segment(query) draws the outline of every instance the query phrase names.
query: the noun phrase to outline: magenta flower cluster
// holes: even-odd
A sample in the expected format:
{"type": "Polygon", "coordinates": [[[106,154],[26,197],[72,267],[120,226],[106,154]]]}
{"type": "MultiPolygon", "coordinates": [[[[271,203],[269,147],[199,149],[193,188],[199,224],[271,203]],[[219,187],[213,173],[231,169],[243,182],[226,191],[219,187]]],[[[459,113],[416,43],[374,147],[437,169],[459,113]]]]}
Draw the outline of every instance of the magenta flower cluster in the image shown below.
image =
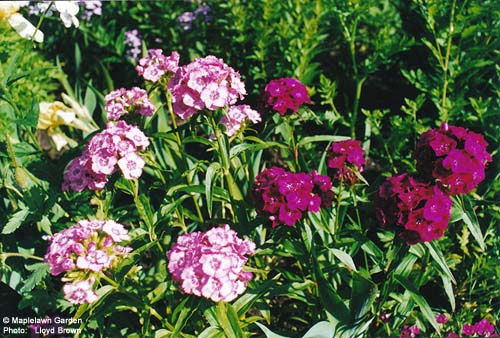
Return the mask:
{"type": "Polygon", "coordinates": [[[310,104],[311,101],[307,92],[307,88],[298,80],[294,78],[281,78],[279,79],[272,80],[265,86],[265,96],[266,104],[271,107],[282,115],[284,115],[290,110],[291,112],[296,113],[301,105],[306,103],[310,104]]]}
{"type": "Polygon", "coordinates": [[[238,237],[235,231],[231,230],[228,224],[223,227],[213,228],[206,232],[195,232],[180,236],[177,241],[168,252],[168,270],[172,275],[174,281],[180,283],[180,288],[183,292],[210,299],[215,302],[222,301],[231,302],[246,290],[247,282],[252,279],[252,273],[244,271],[243,268],[247,261],[246,255],[255,253],[255,244],[248,240],[244,240],[238,237]]]}
{"type": "Polygon", "coordinates": [[[477,337],[500,337],[495,333],[495,329],[494,325],[487,320],[486,319],[482,319],[474,324],[465,324],[462,328],[462,333],[467,336],[470,337],[476,336],[477,337]]]}
{"type": "MultiPolygon", "coordinates": [[[[117,260],[130,252],[131,248],[117,244],[131,239],[123,225],[111,220],[106,221],[94,220],[81,220],[76,224],[67,229],[60,231],[49,238],[50,244],[47,252],[45,256],[45,262],[49,264],[50,268],[50,272],[53,276],[66,272],[82,271],[92,273],[98,273],[110,268],[117,260]]],[[[93,280],[78,280],[72,284],[68,284],[63,288],[67,299],[74,304],[91,303],[97,298],[92,289],[93,280]]],[[[70,279],[76,274],[72,274],[66,279],[70,279]]]]}
{"type": "Polygon", "coordinates": [[[448,225],[452,202],[449,195],[471,192],[485,177],[485,167],[491,160],[491,156],[486,150],[487,144],[483,136],[469,131],[465,128],[450,126],[444,122],[439,129],[432,129],[422,134],[417,144],[415,155],[417,163],[418,179],[406,174],[392,178],[388,178],[381,186],[379,190],[376,210],[378,219],[382,226],[389,224],[395,225],[405,228],[399,236],[409,244],[431,241],[442,236],[448,225]]]}
{"type": "Polygon", "coordinates": [[[247,105],[237,105],[229,107],[225,115],[221,118],[220,123],[225,126],[225,133],[230,137],[237,133],[241,129],[243,124],[247,121],[251,121],[253,123],[257,123],[261,121],[261,117],[259,113],[247,105]]]}
{"type": "Polygon", "coordinates": [[[442,236],[448,225],[451,210],[452,202],[445,189],[440,186],[421,181],[407,174],[402,174],[397,176],[389,178],[380,186],[378,195],[376,212],[377,218],[382,226],[393,225],[403,228],[400,233],[400,238],[410,244],[415,244],[421,242],[427,242],[442,236]]]}
{"type": "Polygon", "coordinates": [[[151,101],[149,100],[147,92],[143,89],[136,87],[129,90],[122,88],[113,91],[105,96],[105,109],[107,113],[107,120],[119,120],[124,115],[130,113],[136,113],[145,116],[152,116],[155,108],[151,101]]]}
{"type": "Polygon", "coordinates": [[[238,72],[223,62],[223,60],[210,55],[203,58],[199,58],[188,64],[178,68],[175,74],[167,85],[172,95],[173,108],[175,113],[182,119],[186,119],[203,109],[214,110],[235,104],[238,99],[242,99],[246,94],[246,90],[238,72]]]}
{"type": "Polygon", "coordinates": [[[174,74],[177,70],[180,57],[179,52],[173,51],[169,57],[163,55],[163,51],[160,49],[150,49],[148,52],[149,56],[140,59],[136,68],[138,75],[143,77],[145,80],[153,82],[158,82],[165,74],[170,75],[174,74]]]}
{"type": "Polygon", "coordinates": [[[115,124],[109,122],[105,130],[95,135],[86,146],[81,156],[74,159],[70,162],[64,173],[64,181],[62,187],[63,191],[70,189],[77,192],[80,192],[87,188],[94,190],[99,190],[103,189],[108,180],[107,175],[113,174],[118,166],[125,178],[130,179],[137,178],[141,176],[145,161],[136,151],[140,150],[144,151],[149,145],[149,140],[137,126],[132,126],[123,121],[119,121],[115,124]]]}
{"type": "Polygon", "coordinates": [[[416,326],[404,325],[404,326],[400,334],[399,338],[414,338],[420,334],[420,329],[416,326]]]}
{"type": "Polygon", "coordinates": [[[417,163],[417,170],[422,176],[429,180],[435,179],[449,188],[451,194],[465,194],[475,189],[485,176],[485,166],[492,161],[491,155],[486,150],[488,144],[482,135],[473,132],[461,127],[449,126],[444,122],[439,129],[432,129],[422,134],[417,144],[415,155],[417,163]]]}
{"type": "Polygon", "coordinates": [[[328,176],[320,175],[315,171],[311,173],[292,173],[278,167],[272,167],[261,172],[256,178],[253,186],[250,191],[250,197],[256,206],[258,214],[267,216],[272,223],[273,227],[283,224],[292,226],[308,212],[318,212],[321,207],[326,207],[331,206],[334,196],[332,189],[332,182],[328,176]]]}
{"type": "Polygon", "coordinates": [[[357,173],[363,172],[363,165],[365,164],[364,151],[361,147],[360,141],[356,140],[344,140],[346,141],[333,142],[327,154],[327,163],[328,167],[332,173],[330,176],[347,184],[352,185],[358,181],[357,173]]]}

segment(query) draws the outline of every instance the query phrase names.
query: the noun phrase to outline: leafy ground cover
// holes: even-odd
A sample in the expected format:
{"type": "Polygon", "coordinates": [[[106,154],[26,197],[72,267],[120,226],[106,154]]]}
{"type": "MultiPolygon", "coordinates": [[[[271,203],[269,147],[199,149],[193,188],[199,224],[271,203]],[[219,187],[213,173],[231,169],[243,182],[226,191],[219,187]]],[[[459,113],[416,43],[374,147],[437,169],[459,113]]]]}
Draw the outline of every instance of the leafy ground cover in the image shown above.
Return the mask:
{"type": "Polygon", "coordinates": [[[38,335],[96,337],[497,337],[500,311],[499,168],[498,153],[500,109],[500,6],[496,0],[443,1],[327,0],[306,1],[114,1],[0,2],[0,91],[0,232],[1,313],[4,318],[44,318],[44,323],[3,324],[3,335],[38,335]]]}

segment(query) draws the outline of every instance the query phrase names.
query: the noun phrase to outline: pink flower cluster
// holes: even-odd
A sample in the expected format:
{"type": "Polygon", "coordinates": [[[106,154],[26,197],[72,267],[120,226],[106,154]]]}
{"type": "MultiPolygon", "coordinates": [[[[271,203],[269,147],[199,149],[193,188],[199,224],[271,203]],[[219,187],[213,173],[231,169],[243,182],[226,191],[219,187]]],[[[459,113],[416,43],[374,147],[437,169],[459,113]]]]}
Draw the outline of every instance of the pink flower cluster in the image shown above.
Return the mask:
{"type": "Polygon", "coordinates": [[[116,164],[119,167],[124,177],[128,179],[137,178],[141,176],[145,162],[143,158],[137,154],[138,149],[144,151],[149,145],[149,140],[138,127],[129,125],[123,121],[118,121],[116,125],[110,122],[105,130],[95,135],[87,145],[81,156],[74,159],[70,162],[64,173],[64,181],[62,187],[63,191],[70,189],[79,193],[86,188],[97,190],[103,189],[108,180],[107,175],[110,175],[116,171],[116,164]]]}
{"type": "Polygon", "coordinates": [[[177,70],[180,57],[177,51],[173,51],[169,57],[163,55],[162,49],[150,49],[148,52],[149,56],[144,58],[140,59],[136,68],[138,75],[143,77],[146,80],[153,82],[157,82],[163,77],[165,73],[170,74],[174,74],[177,70]]]}
{"type": "Polygon", "coordinates": [[[462,328],[462,333],[467,336],[470,337],[477,335],[477,337],[500,337],[495,333],[495,329],[494,325],[487,320],[485,319],[484,319],[479,321],[472,325],[473,324],[465,324],[462,328]]]}
{"type": "Polygon", "coordinates": [[[399,338],[415,338],[416,336],[420,334],[420,329],[416,326],[404,325],[403,329],[400,334],[399,338]]]}
{"type": "Polygon", "coordinates": [[[86,280],[78,280],[72,283],[68,283],[63,286],[63,291],[66,299],[70,302],[76,305],[83,304],[87,304],[95,302],[98,298],[97,293],[93,289],[93,285],[95,281],[93,278],[86,280]]]}
{"type": "Polygon", "coordinates": [[[485,166],[492,161],[491,155],[486,150],[488,144],[482,135],[470,131],[461,127],[449,126],[444,122],[439,129],[432,129],[422,134],[417,144],[415,155],[417,163],[417,169],[422,176],[429,180],[435,179],[439,181],[450,189],[451,194],[465,194],[475,189],[485,176],[485,166]]]}
{"type": "Polygon", "coordinates": [[[245,121],[250,121],[254,123],[257,123],[261,121],[261,117],[259,113],[247,105],[236,105],[229,107],[227,113],[221,118],[220,123],[225,126],[226,130],[226,134],[230,137],[237,133],[241,129],[242,125],[245,121]]]}
{"type": "Polygon", "coordinates": [[[365,164],[364,151],[361,147],[360,141],[356,140],[344,140],[346,141],[333,142],[328,152],[327,156],[328,162],[327,161],[328,168],[332,169],[332,177],[348,184],[351,185],[355,184],[358,180],[356,173],[363,171],[363,165],[365,164]]]}
{"type": "Polygon", "coordinates": [[[196,232],[180,236],[177,241],[168,252],[168,269],[172,275],[174,281],[180,283],[180,289],[186,293],[204,297],[215,302],[222,301],[230,302],[244,292],[248,281],[252,279],[252,272],[244,272],[243,268],[247,261],[246,255],[255,253],[255,244],[248,240],[240,239],[235,232],[227,226],[214,228],[206,232],[196,232]]]}
{"type": "Polygon", "coordinates": [[[382,226],[391,225],[396,225],[405,229],[400,232],[400,238],[410,244],[414,244],[420,242],[427,242],[442,236],[448,225],[451,215],[451,210],[452,202],[447,192],[439,185],[435,185],[420,181],[407,174],[402,174],[398,176],[389,178],[380,186],[378,195],[376,213],[377,211],[377,218],[382,226]]]}
{"type": "Polygon", "coordinates": [[[246,90],[238,72],[223,62],[223,60],[210,55],[203,58],[199,58],[188,64],[178,68],[175,74],[167,85],[172,95],[173,108],[175,113],[182,119],[186,119],[203,109],[213,110],[235,104],[238,99],[242,99],[246,94],[246,90]]]}
{"type": "Polygon", "coordinates": [[[250,197],[256,206],[257,212],[261,215],[268,215],[273,227],[282,224],[292,226],[308,212],[318,212],[321,207],[326,207],[331,206],[334,196],[332,189],[332,182],[328,176],[320,175],[315,171],[311,173],[292,173],[278,167],[272,167],[261,172],[256,178],[253,186],[250,191],[250,197]]]}
{"type": "Polygon", "coordinates": [[[279,79],[272,80],[265,86],[265,96],[266,104],[271,107],[282,115],[285,115],[288,110],[290,110],[294,113],[296,113],[298,109],[302,104],[306,103],[310,104],[311,101],[307,92],[307,88],[298,80],[294,78],[281,78],[279,79]]]}
{"type": "MultiPolygon", "coordinates": [[[[76,224],[67,229],[60,231],[49,238],[50,244],[47,252],[45,256],[45,261],[50,265],[50,273],[55,276],[65,272],[83,271],[93,273],[98,273],[109,268],[120,258],[129,253],[133,249],[122,246],[117,243],[130,240],[128,232],[123,225],[111,220],[107,221],[91,220],[81,220],[76,224]]],[[[98,297],[92,289],[93,280],[78,280],[72,284],[66,284],[64,287],[64,293],[69,301],[75,304],[89,303],[94,301],[98,297]]],[[[74,278],[74,274],[69,278],[74,278]]]]}
{"type": "Polygon", "coordinates": [[[129,90],[122,88],[113,91],[105,96],[105,109],[107,113],[107,120],[118,120],[124,115],[130,113],[136,113],[145,116],[152,116],[154,112],[154,106],[148,97],[147,92],[143,89],[136,87],[129,90]]]}

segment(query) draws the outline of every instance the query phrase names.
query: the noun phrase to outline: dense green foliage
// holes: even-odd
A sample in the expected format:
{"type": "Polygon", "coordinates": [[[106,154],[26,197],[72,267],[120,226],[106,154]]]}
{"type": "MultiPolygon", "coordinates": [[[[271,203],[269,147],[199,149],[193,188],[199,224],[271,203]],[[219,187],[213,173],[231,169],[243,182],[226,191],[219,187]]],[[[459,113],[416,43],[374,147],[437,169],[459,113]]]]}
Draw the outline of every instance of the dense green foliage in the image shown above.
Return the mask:
{"type": "Polygon", "coordinates": [[[485,318],[498,325],[500,316],[500,208],[499,140],[500,134],[500,8],[498,0],[445,1],[333,0],[299,1],[287,0],[209,1],[209,20],[199,15],[187,31],[179,26],[178,15],[195,10],[199,4],[179,1],[104,1],[102,15],[81,22],[80,29],[65,29],[59,21],[47,19],[40,25],[47,39],[40,45],[19,38],[4,21],[0,21],[0,229],[0,272],[3,297],[13,297],[20,314],[41,317],[58,315],[83,319],[82,337],[220,337],[273,336],[271,331],[300,337],[315,324],[317,332],[345,338],[399,336],[404,324],[417,325],[424,336],[460,332],[463,325],[485,318]],[[493,158],[486,171],[486,178],[474,192],[454,199],[451,223],[441,239],[409,246],[396,239],[393,230],[381,228],[375,217],[374,199],[384,177],[416,170],[412,152],[421,133],[446,121],[484,135],[493,158]],[[68,126],[62,129],[80,144],[74,148],[48,152],[41,148],[38,127],[38,102],[60,100],[64,92],[86,107],[100,127],[105,126],[104,96],[115,88],[136,86],[146,88],[157,110],[152,118],[141,120],[141,127],[151,140],[144,175],[137,181],[114,176],[103,191],[61,192],[64,167],[81,152],[90,135],[68,126]],[[161,48],[166,55],[178,50],[183,66],[198,57],[215,54],[240,73],[249,94],[244,103],[262,112],[263,121],[237,137],[210,139],[213,118],[200,114],[187,121],[172,121],[164,89],[144,82],[135,71],[135,62],[127,56],[124,32],[137,28],[143,40],[143,55],[150,48],[161,48]],[[248,194],[258,172],[276,164],[296,172],[327,171],[325,160],[328,144],[343,137],[361,140],[367,159],[362,182],[350,188],[335,185],[336,200],[332,208],[313,213],[293,227],[271,227],[266,219],[257,215],[248,194]],[[257,244],[257,253],[248,260],[254,276],[245,294],[232,303],[217,303],[180,293],[167,270],[166,253],[181,233],[206,230],[224,222],[257,244]],[[35,261],[46,254],[48,243],[43,238],[88,218],[113,219],[130,227],[132,252],[109,276],[117,285],[102,282],[97,303],[75,307],[63,298],[60,279],[50,275],[46,264],[35,261]],[[269,80],[294,76],[307,86],[313,104],[301,107],[298,114],[283,117],[263,108],[262,93],[269,80]],[[436,313],[449,313],[450,319],[446,326],[435,322],[436,313]]]}

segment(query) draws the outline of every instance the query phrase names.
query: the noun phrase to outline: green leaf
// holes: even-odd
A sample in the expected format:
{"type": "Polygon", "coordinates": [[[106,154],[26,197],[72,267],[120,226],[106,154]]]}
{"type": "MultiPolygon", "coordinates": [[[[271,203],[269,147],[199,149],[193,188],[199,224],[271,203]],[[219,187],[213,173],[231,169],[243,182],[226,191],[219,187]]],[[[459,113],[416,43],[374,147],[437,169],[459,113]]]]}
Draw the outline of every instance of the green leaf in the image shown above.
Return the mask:
{"type": "Polygon", "coordinates": [[[179,336],[182,330],[187,323],[190,317],[198,310],[198,306],[193,306],[193,298],[189,297],[184,299],[176,308],[174,311],[172,318],[175,323],[174,329],[172,332],[171,337],[175,337],[179,336]]]}
{"type": "Polygon", "coordinates": [[[145,222],[145,223],[149,230],[153,227],[154,223],[154,217],[153,212],[151,208],[149,197],[146,196],[141,194],[135,198],[135,203],[142,220],[145,222]]]}
{"type": "Polygon", "coordinates": [[[434,328],[440,335],[440,329],[438,324],[435,319],[435,315],[429,305],[425,298],[421,295],[416,287],[404,276],[399,274],[395,274],[395,280],[409,292],[410,296],[413,300],[420,308],[422,314],[427,320],[434,328]]]}
{"type": "Polygon", "coordinates": [[[247,291],[234,302],[233,305],[234,308],[237,312],[239,316],[245,315],[247,311],[251,308],[256,301],[262,298],[264,294],[270,290],[276,283],[274,280],[267,280],[261,284],[256,288],[247,289],[247,291]]]}
{"type": "Polygon", "coordinates": [[[308,330],[302,338],[332,338],[334,337],[334,333],[333,326],[327,321],[323,321],[316,323],[312,328],[308,330]]]}
{"type": "Polygon", "coordinates": [[[31,103],[31,107],[29,111],[25,111],[21,117],[20,115],[16,121],[17,124],[22,125],[28,127],[36,127],[38,123],[39,115],[39,103],[36,97],[34,95],[31,103]]]}
{"type": "Polygon", "coordinates": [[[311,136],[305,137],[300,140],[297,145],[299,147],[303,146],[309,143],[320,142],[334,142],[343,141],[349,139],[349,137],[332,135],[314,135],[316,136],[311,136]]]}
{"type": "Polygon", "coordinates": [[[215,326],[210,326],[201,332],[198,336],[198,338],[224,338],[224,332],[220,330],[221,329],[215,326]]]}
{"type": "Polygon", "coordinates": [[[12,233],[20,227],[30,212],[29,209],[21,209],[12,215],[12,216],[2,230],[2,234],[8,234],[12,233]]]}
{"type": "Polygon", "coordinates": [[[34,272],[28,277],[24,283],[24,285],[19,292],[24,293],[30,292],[42,279],[44,279],[49,273],[49,265],[45,263],[36,263],[26,268],[29,270],[34,272]]]}
{"type": "Polygon", "coordinates": [[[87,109],[90,114],[92,115],[96,107],[97,103],[97,98],[91,86],[87,86],[84,99],[84,105],[87,109]]]}
{"type": "Polygon", "coordinates": [[[279,335],[273,332],[264,325],[260,323],[256,322],[255,324],[263,331],[267,338],[290,338],[288,337],[279,335]]]}
{"type": "Polygon", "coordinates": [[[358,322],[362,324],[362,318],[366,315],[373,303],[377,295],[378,290],[377,285],[370,280],[364,277],[358,273],[353,273],[353,283],[351,295],[351,299],[349,305],[351,316],[353,320],[353,324],[357,326],[358,322]]]}
{"type": "Polygon", "coordinates": [[[314,246],[313,246],[311,251],[313,258],[313,267],[317,283],[318,290],[320,299],[326,311],[328,311],[331,315],[339,320],[343,324],[348,324],[350,321],[350,316],[349,311],[342,299],[337,292],[328,281],[325,277],[318,262],[314,246]]]}
{"type": "Polygon", "coordinates": [[[434,260],[438,265],[443,273],[447,276],[447,278],[456,283],[456,281],[453,275],[446,262],[444,255],[441,250],[437,242],[435,241],[431,241],[433,242],[425,242],[424,244],[428,249],[431,255],[434,260]]]}
{"type": "Polygon", "coordinates": [[[352,271],[358,272],[357,271],[357,270],[354,262],[351,256],[347,253],[341,250],[333,248],[334,249],[330,249],[330,250],[335,256],[336,257],[352,271]]]}
{"type": "Polygon", "coordinates": [[[205,177],[205,191],[207,202],[207,207],[210,218],[212,216],[213,194],[212,189],[215,182],[217,178],[221,171],[221,165],[217,162],[212,162],[207,169],[205,177]]]}
{"type": "Polygon", "coordinates": [[[476,215],[472,206],[470,202],[465,195],[463,200],[464,204],[462,208],[462,219],[468,227],[471,233],[478,243],[480,247],[481,251],[485,251],[486,248],[483,235],[476,215]]]}

